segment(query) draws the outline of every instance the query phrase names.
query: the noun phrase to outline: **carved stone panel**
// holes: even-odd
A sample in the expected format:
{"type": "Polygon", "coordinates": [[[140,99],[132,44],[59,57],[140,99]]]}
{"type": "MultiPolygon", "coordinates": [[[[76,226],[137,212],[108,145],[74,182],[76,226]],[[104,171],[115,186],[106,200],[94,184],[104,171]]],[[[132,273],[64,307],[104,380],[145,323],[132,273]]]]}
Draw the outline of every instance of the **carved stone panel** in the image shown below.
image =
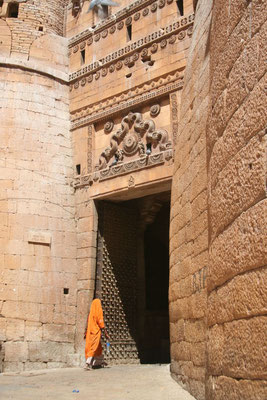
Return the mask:
{"type": "MultiPolygon", "coordinates": [[[[117,131],[112,134],[112,128],[107,131],[107,127],[113,126],[108,122],[106,123],[104,128],[105,132],[111,132],[110,144],[100,155],[98,163],[95,168],[98,171],[124,163],[127,163],[127,157],[137,156],[134,158],[138,159],[144,156],[149,156],[166,150],[171,149],[172,145],[169,139],[168,132],[164,129],[156,128],[155,123],[152,119],[144,120],[141,113],[136,113],[130,112],[121,120],[121,126],[117,131]]],[[[151,107],[151,115],[154,116],[158,115],[160,111],[160,107],[158,104],[151,107]]]]}

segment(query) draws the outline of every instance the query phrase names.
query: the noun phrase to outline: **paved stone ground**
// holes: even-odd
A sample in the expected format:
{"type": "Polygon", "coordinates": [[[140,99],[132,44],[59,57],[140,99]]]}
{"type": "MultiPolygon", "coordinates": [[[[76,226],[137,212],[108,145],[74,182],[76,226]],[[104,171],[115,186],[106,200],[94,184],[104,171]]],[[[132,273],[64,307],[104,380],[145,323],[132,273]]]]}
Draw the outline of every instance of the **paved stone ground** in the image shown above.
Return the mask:
{"type": "Polygon", "coordinates": [[[0,400],[67,400],[71,399],[84,400],[92,399],[101,400],[194,400],[194,398],[185,391],[170,377],[168,365],[128,365],[126,366],[115,366],[109,367],[99,370],[86,371],[80,368],[75,368],[47,370],[19,373],[21,374],[5,373],[0,375],[0,400]],[[78,393],[72,392],[79,389],[78,393]]]}

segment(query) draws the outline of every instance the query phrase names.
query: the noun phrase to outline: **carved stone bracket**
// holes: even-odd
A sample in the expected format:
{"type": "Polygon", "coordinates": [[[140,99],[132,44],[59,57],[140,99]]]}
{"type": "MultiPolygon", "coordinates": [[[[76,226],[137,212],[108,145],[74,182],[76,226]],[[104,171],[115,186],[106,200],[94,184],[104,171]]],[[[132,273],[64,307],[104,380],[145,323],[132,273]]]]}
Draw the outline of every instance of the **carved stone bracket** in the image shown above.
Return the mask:
{"type": "Polygon", "coordinates": [[[143,120],[142,114],[138,113],[129,112],[128,115],[123,118],[121,124],[121,128],[117,130],[115,134],[112,135],[109,146],[101,153],[98,164],[96,166],[96,170],[101,170],[107,168],[109,162],[114,156],[114,159],[111,166],[122,163],[125,156],[132,156],[137,153],[141,156],[149,155],[155,151],[162,151],[171,148],[172,144],[168,139],[168,134],[166,130],[162,129],[156,129],[154,120],[143,120]]]}

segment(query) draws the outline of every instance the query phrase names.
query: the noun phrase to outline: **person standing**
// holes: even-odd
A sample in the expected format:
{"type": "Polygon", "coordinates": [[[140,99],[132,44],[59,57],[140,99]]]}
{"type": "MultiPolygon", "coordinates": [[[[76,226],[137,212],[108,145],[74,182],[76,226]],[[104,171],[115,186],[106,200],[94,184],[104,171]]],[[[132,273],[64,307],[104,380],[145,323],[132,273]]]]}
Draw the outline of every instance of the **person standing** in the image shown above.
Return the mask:
{"type": "Polygon", "coordinates": [[[92,302],[88,318],[87,325],[84,336],[86,340],[85,351],[86,365],[85,369],[91,369],[95,367],[99,367],[104,366],[104,357],[102,353],[101,336],[101,332],[103,331],[107,340],[110,340],[110,338],[105,327],[103,316],[103,312],[101,303],[101,299],[96,298],[92,302]]]}

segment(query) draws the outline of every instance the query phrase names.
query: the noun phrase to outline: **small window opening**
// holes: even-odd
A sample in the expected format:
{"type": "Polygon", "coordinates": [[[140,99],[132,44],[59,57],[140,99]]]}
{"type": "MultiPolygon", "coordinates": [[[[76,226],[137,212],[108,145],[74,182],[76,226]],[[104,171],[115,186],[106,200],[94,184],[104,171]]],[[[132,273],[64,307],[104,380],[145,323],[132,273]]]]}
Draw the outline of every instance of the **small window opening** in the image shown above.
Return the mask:
{"type": "Polygon", "coordinates": [[[176,3],[180,16],[183,16],[184,14],[184,7],[183,0],[176,0],[176,3]]]}
{"type": "Polygon", "coordinates": [[[18,18],[19,8],[19,4],[17,3],[9,3],[8,7],[8,11],[7,14],[8,18],[18,18]]]}
{"type": "Polygon", "coordinates": [[[80,54],[81,52],[81,64],[82,66],[85,62],[85,50],[81,50],[80,54]]]}
{"type": "Polygon", "coordinates": [[[132,25],[128,25],[127,28],[127,41],[131,41],[132,39],[132,25]]]}
{"type": "Polygon", "coordinates": [[[126,73],[126,78],[130,78],[132,75],[132,73],[128,73],[127,75],[126,73]]]}
{"type": "Polygon", "coordinates": [[[252,163],[249,163],[249,168],[252,169],[252,163]]]}
{"type": "Polygon", "coordinates": [[[65,288],[63,289],[64,295],[70,294],[69,293],[69,288],[65,288]]]}
{"type": "Polygon", "coordinates": [[[77,165],[76,166],[76,171],[77,175],[80,175],[81,173],[81,165],[79,164],[77,165]]]}
{"type": "Polygon", "coordinates": [[[38,30],[41,32],[43,32],[43,26],[39,26],[38,30]]]}

